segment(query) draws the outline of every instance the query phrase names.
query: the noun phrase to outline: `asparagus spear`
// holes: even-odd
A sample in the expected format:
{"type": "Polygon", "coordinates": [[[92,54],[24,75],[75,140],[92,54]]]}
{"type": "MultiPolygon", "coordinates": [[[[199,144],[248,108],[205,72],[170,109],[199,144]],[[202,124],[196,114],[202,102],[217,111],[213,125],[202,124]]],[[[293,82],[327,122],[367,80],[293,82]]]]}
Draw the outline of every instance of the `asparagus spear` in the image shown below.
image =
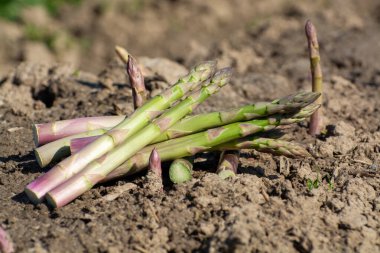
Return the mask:
{"type": "Polygon", "coordinates": [[[179,184],[184,183],[192,179],[192,171],[193,167],[192,163],[185,159],[178,158],[180,159],[175,159],[171,164],[169,170],[169,177],[172,182],[176,184],[179,184]]]}
{"type": "Polygon", "coordinates": [[[266,119],[257,119],[245,122],[234,123],[202,132],[170,140],[160,143],[148,146],[140,151],[130,159],[125,162],[109,174],[102,182],[108,181],[119,177],[136,173],[147,167],[149,155],[154,147],[156,147],[162,161],[167,161],[183,157],[190,156],[203,151],[236,149],[249,148],[262,148],[258,151],[265,151],[269,152],[270,148],[277,149],[276,153],[287,156],[295,154],[299,154],[300,157],[309,153],[298,145],[289,143],[285,141],[275,140],[268,141],[267,138],[255,138],[250,141],[243,139],[235,140],[241,137],[272,129],[279,125],[286,125],[299,122],[310,116],[318,107],[318,105],[309,105],[294,116],[279,115],[266,119]]]}
{"type": "Polygon", "coordinates": [[[247,149],[251,148],[261,152],[274,154],[275,155],[282,155],[291,158],[311,157],[310,153],[307,152],[305,148],[304,148],[298,144],[293,143],[286,141],[276,139],[266,138],[262,138],[261,137],[252,139],[246,138],[232,141],[213,148],[213,149],[218,150],[234,150],[247,149]]]}
{"type": "MultiPolygon", "coordinates": [[[[308,43],[308,47],[310,62],[311,71],[312,79],[312,91],[321,93],[322,94],[323,90],[322,72],[321,67],[320,61],[319,46],[316,29],[309,19],[305,26],[305,31],[308,43]]],[[[310,135],[314,136],[320,134],[322,126],[322,108],[319,108],[311,117],[310,123],[309,130],[310,135]]],[[[321,95],[316,102],[322,106],[322,95],[321,95]]]]}
{"type": "Polygon", "coordinates": [[[134,108],[136,109],[144,104],[147,99],[147,93],[144,82],[144,78],[139,68],[135,59],[130,55],[129,56],[127,66],[127,70],[129,77],[130,82],[132,89],[134,108]]]}
{"type": "Polygon", "coordinates": [[[199,84],[210,77],[215,67],[215,62],[205,62],[196,66],[190,71],[188,75],[178,80],[176,84],[169,89],[151,99],[133,113],[130,117],[126,118],[120,123],[96,140],[75,154],[62,161],[45,174],[38,178],[27,186],[25,191],[29,198],[36,203],[40,202],[46,193],[63,182],[68,178],[77,173],[91,162],[105,154],[147,125],[150,121],[189,91],[193,89],[199,84]]]}
{"type": "Polygon", "coordinates": [[[239,162],[239,152],[235,150],[231,151],[227,150],[229,151],[224,151],[221,155],[221,161],[216,172],[219,176],[220,178],[225,179],[232,177],[236,175],[239,162]]]}
{"type": "Polygon", "coordinates": [[[75,119],[58,121],[50,123],[40,124],[34,124],[32,128],[33,132],[33,137],[35,144],[37,147],[69,136],[83,133],[85,137],[86,136],[91,136],[96,135],[90,132],[100,129],[106,129],[115,126],[124,120],[126,116],[105,116],[101,117],[95,117],[79,118],[75,119]]]}
{"type": "Polygon", "coordinates": [[[149,159],[149,169],[147,175],[148,184],[146,186],[150,192],[154,192],[161,191],[163,190],[162,175],[161,160],[158,153],[156,149],[154,148],[151,153],[149,159]]]}
{"type": "MultiPolygon", "coordinates": [[[[170,136],[178,136],[178,133],[185,133],[197,131],[201,131],[200,129],[206,129],[217,126],[234,122],[262,117],[277,113],[287,113],[298,110],[315,101],[318,97],[320,93],[306,92],[300,92],[269,102],[261,102],[249,105],[223,112],[214,112],[206,114],[188,116],[173,126],[164,134],[156,139],[161,141],[170,136]],[[196,125],[202,124],[199,129],[196,125]]],[[[101,117],[95,117],[81,118],[34,125],[35,131],[34,139],[37,146],[65,137],[76,134],[101,128],[108,128],[113,127],[124,119],[124,116],[105,116],[101,117]]],[[[87,133],[86,136],[95,136],[91,133],[87,133]]]]}
{"type": "MultiPolygon", "coordinates": [[[[245,106],[225,112],[215,112],[190,116],[183,119],[170,128],[153,141],[152,143],[160,142],[167,139],[189,134],[211,128],[239,121],[252,119],[265,116],[276,113],[286,113],[297,110],[315,101],[319,95],[318,93],[308,92],[301,92],[268,102],[263,102],[245,106]]],[[[56,141],[45,148],[43,146],[35,149],[37,160],[42,168],[43,167],[50,163],[53,159],[59,159],[64,157],[70,155],[67,139],[60,141],[56,141]]],[[[97,138],[95,137],[90,138],[86,136],[95,136],[102,133],[95,133],[98,131],[96,130],[85,132],[82,137],[80,133],[72,137],[79,138],[86,137],[89,139],[82,139],[73,141],[72,146],[75,152],[97,138]]],[[[56,125],[60,125],[59,122],[55,122],[56,125]]],[[[47,123],[45,128],[49,129],[48,125],[47,123]]],[[[67,128],[70,128],[70,124],[67,124],[67,128]]],[[[72,120],[74,125],[76,120],[72,120]]]]}
{"type": "MultiPolygon", "coordinates": [[[[70,178],[70,171],[60,171],[54,176],[69,179],[48,192],[46,195],[47,200],[52,206],[57,207],[63,206],[93,187],[97,183],[106,177],[113,170],[135,154],[163,132],[193,110],[197,106],[211,95],[217,92],[222,87],[228,83],[232,72],[230,68],[226,68],[217,72],[210,81],[210,85],[204,87],[200,90],[195,92],[179,103],[168,110],[150,124],[141,130],[136,134],[127,139],[106,154],[90,163],[82,170],[70,178]]],[[[87,146],[81,150],[86,150],[87,146]]],[[[82,153],[80,151],[76,154],[82,153]]]]}

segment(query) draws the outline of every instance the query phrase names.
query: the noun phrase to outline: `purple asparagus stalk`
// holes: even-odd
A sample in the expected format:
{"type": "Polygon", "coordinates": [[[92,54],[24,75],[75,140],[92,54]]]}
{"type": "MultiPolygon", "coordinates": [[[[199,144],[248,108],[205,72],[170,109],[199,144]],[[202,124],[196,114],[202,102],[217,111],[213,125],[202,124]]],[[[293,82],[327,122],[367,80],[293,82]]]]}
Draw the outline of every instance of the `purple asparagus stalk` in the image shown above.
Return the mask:
{"type": "Polygon", "coordinates": [[[145,102],[147,99],[147,93],[144,82],[144,78],[138,65],[135,59],[130,55],[129,56],[127,66],[127,70],[129,77],[130,83],[132,88],[134,107],[135,109],[142,106],[145,102]]]}
{"type": "Polygon", "coordinates": [[[68,120],[64,120],[50,123],[40,124],[33,124],[33,133],[35,144],[37,147],[44,144],[72,135],[80,133],[98,129],[114,127],[119,123],[126,117],[123,116],[108,116],[104,117],[100,117],[80,118],[68,120]]]}
{"type": "Polygon", "coordinates": [[[220,162],[218,168],[216,172],[219,176],[220,178],[224,179],[228,178],[233,177],[236,175],[239,162],[239,151],[234,150],[232,151],[226,151],[222,152],[220,162]]]}
{"type": "MultiPolygon", "coordinates": [[[[323,100],[322,98],[323,88],[322,71],[320,61],[319,46],[316,29],[309,19],[305,26],[305,31],[308,43],[308,47],[310,62],[311,71],[312,79],[312,91],[321,93],[321,96],[317,99],[316,103],[322,105],[323,100]]],[[[322,106],[311,116],[309,128],[309,135],[315,136],[320,134],[323,122],[322,121],[322,106]]]]}
{"type": "Polygon", "coordinates": [[[47,192],[53,189],[80,171],[93,161],[101,157],[133,135],[148,125],[154,119],[175,102],[182,98],[187,92],[194,89],[204,81],[208,79],[215,69],[215,62],[205,62],[196,66],[184,77],[179,79],[176,84],[165,91],[146,102],[143,106],[138,108],[130,117],[127,117],[120,123],[78,152],[62,161],[55,166],[49,171],[31,183],[26,187],[25,191],[29,198],[35,203],[39,203],[44,197],[47,192]]]}
{"type": "Polygon", "coordinates": [[[3,253],[13,253],[14,251],[14,247],[10,237],[6,231],[2,229],[1,225],[0,227],[0,252],[3,253]]]}

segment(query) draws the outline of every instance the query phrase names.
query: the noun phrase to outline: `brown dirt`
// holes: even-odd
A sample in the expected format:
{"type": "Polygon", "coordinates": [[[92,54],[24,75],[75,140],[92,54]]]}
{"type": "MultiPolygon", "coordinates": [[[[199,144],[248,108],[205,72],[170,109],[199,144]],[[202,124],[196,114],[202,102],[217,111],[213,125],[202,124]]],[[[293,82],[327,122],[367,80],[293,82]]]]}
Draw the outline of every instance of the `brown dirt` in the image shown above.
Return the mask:
{"type": "MultiPolygon", "coordinates": [[[[0,224],[10,235],[18,252],[380,252],[380,122],[379,118],[380,98],[380,29],[379,4],[375,1],[315,1],[311,4],[287,1],[196,1],[145,1],[140,10],[119,8],[122,1],[116,1],[102,8],[101,1],[85,1],[81,7],[63,9],[60,16],[52,22],[41,21],[61,28],[65,32],[85,37],[91,35],[91,45],[87,51],[80,50],[75,54],[67,48],[69,54],[75,55],[74,66],[58,64],[21,64],[1,79],[0,92],[0,224]],[[217,58],[220,66],[232,65],[236,72],[231,84],[199,107],[198,112],[225,109],[255,101],[270,100],[301,89],[309,89],[309,69],[303,25],[306,19],[311,17],[319,32],[326,93],[324,106],[327,131],[323,137],[315,139],[307,135],[306,123],[290,129],[287,137],[304,144],[316,158],[315,160],[293,160],[250,151],[242,152],[240,160],[239,175],[233,180],[221,180],[214,173],[218,157],[215,153],[200,155],[196,161],[194,179],[185,185],[174,186],[165,181],[164,193],[150,191],[144,174],[98,186],[63,208],[53,211],[43,204],[35,206],[30,203],[23,192],[25,185],[44,172],[34,160],[31,124],[75,117],[121,113],[128,114],[132,111],[131,92],[126,82],[121,64],[114,60],[106,65],[113,57],[112,46],[117,43],[125,46],[136,55],[164,56],[177,62],[159,59],[140,58],[151,92],[157,93],[198,60],[217,58]],[[324,178],[319,189],[308,190],[307,179],[324,178]],[[329,188],[327,180],[330,176],[333,180],[333,189],[329,188]],[[99,75],[90,74],[102,70],[99,75]],[[74,71],[79,67],[85,71],[74,71]]],[[[1,53],[1,64],[18,60],[17,54],[27,55],[31,42],[23,40],[19,25],[3,24],[2,32],[7,34],[1,53]]],[[[55,60],[66,53],[58,48],[56,53],[50,52],[46,59],[55,60]]]]}

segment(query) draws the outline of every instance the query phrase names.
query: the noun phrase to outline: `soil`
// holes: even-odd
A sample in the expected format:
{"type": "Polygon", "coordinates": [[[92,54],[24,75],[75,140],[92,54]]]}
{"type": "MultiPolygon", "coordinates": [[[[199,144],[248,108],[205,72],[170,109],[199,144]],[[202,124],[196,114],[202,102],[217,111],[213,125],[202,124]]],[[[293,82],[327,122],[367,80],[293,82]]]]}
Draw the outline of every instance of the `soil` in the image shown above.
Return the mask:
{"type": "Polygon", "coordinates": [[[15,24],[3,22],[1,64],[11,70],[3,75],[0,86],[0,225],[8,232],[14,243],[16,252],[380,252],[380,60],[380,29],[379,3],[375,1],[316,1],[310,2],[274,1],[131,1],[124,5],[119,1],[88,1],[79,6],[62,8],[57,17],[42,16],[48,20],[34,20],[77,38],[90,38],[91,42],[85,50],[74,43],[73,48],[57,48],[50,52],[42,42],[26,40],[22,30],[31,14],[25,14],[23,23],[15,24]],[[214,173],[218,159],[218,153],[203,154],[196,157],[193,180],[183,185],[171,185],[167,179],[167,165],[164,165],[164,191],[151,191],[145,173],[97,186],[70,204],[58,210],[49,209],[45,204],[33,205],[23,192],[25,186],[49,168],[40,169],[34,157],[31,124],[84,116],[129,114],[133,111],[131,93],[122,64],[114,59],[113,46],[120,43],[137,56],[142,65],[150,94],[157,94],[199,60],[217,59],[220,67],[231,65],[236,69],[231,83],[199,107],[198,112],[226,109],[254,102],[274,99],[299,90],[308,90],[310,85],[309,64],[303,26],[307,18],[311,18],[319,33],[325,89],[323,110],[326,129],[322,136],[314,139],[307,134],[307,123],[302,123],[288,129],[285,137],[305,145],[315,158],[302,160],[283,158],[248,150],[241,153],[237,178],[222,180],[214,173]],[[319,188],[309,189],[308,182],[320,179],[319,188]],[[55,63],[64,54],[72,64],[55,63]],[[31,61],[14,67],[19,60],[31,61]]]}

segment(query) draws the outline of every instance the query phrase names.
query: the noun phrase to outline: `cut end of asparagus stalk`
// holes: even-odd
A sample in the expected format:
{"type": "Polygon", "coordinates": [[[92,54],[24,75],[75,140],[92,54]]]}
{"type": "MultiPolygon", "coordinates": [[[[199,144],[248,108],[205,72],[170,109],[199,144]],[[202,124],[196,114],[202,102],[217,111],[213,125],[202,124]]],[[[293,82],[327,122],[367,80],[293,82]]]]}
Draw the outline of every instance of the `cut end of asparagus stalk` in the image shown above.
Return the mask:
{"type": "Polygon", "coordinates": [[[220,178],[224,180],[228,178],[232,178],[236,176],[236,173],[232,172],[234,171],[228,170],[223,170],[219,172],[218,175],[220,178]]]}
{"type": "Polygon", "coordinates": [[[51,206],[53,208],[57,208],[58,206],[58,205],[54,198],[48,193],[45,195],[45,198],[49,206],[51,206]]]}
{"type": "Polygon", "coordinates": [[[225,179],[230,177],[234,177],[236,175],[239,162],[238,153],[240,152],[236,151],[226,151],[222,153],[221,157],[221,161],[218,167],[217,173],[220,178],[225,179]]]}
{"type": "Polygon", "coordinates": [[[169,175],[170,179],[173,183],[178,184],[184,183],[192,179],[192,164],[188,161],[184,159],[175,159],[170,166],[169,171],[169,175]]]}
{"type": "Polygon", "coordinates": [[[36,160],[39,166],[42,168],[45,166],[46,166],[46,164],[40,154],[38,149],[34,149],[34,152],[36,160]]]}
{"type": "Polygon", "coordinates": [[[27,186],[24,191],[30,201],[34,204],[38,204],[42,202],[43,198],[42,197],[44,196],[38,196],[37,193],[32,190],[30,190],[27,186]]]}
{"type": "Polygon", "coordinates": [[[129,52],[128,54],[127,50],[120,46],[115,46],[115,51],[116,53],[122,61],[126,64],[127,64],[129,56],[129,52]]]}
{"type": "Polygon", "coordinates": [[[36,148],[37,147],[38,147],[40,142],[39,139],[39,137],[38,128],[36,124],[33,124],[32,126],[33,140],[36,148]]]}

